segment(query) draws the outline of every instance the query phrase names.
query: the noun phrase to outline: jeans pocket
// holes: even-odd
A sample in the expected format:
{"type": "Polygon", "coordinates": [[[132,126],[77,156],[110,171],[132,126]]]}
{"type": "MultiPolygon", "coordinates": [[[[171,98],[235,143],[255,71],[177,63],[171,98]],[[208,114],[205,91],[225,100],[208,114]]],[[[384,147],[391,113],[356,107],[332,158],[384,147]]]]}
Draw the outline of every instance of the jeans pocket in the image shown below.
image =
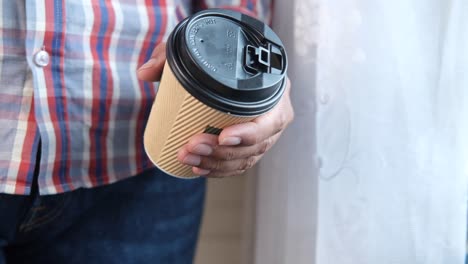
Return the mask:
{"type": "Polygon", "coordinates": [[[28,212],[25,218],[22,222],[19,227],[19,232],[26,233],[45,225],[53,221],[62,215],[63,212],[67,205],[70,198],[67,194],[62,197],[57,197],[57,199],[50,199],[50,197],[46,200],[41,197],[37,197],[33,205],[28,212]]]}

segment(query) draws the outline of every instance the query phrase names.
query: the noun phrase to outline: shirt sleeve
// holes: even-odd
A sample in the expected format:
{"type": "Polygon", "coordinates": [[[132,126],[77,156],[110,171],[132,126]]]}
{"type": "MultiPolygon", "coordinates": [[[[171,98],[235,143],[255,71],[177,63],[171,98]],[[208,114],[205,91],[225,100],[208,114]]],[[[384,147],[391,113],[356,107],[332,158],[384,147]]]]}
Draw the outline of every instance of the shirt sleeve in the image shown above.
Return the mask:
{"type": "Polygon", "coordinates": [[[273,0],[194,0],[193,2],[194,10],[197,11],[210,8],[221,8],[235,10],[254,17],[268,24],[271,24],[272,11],[273,5],[273,0]]]}

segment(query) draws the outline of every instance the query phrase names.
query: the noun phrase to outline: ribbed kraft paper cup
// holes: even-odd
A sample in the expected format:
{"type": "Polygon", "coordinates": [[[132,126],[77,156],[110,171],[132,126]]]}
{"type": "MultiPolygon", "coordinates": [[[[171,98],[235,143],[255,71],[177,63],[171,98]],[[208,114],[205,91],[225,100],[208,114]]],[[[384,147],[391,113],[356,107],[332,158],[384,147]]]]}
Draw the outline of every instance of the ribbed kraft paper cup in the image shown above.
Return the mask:
{"type": "Polygon", "coordinates": [[[213,9],[197,13],[181,22],[170,35],[167,45],[167,59],[157,94],[145,129],[144,144],[148,156],[155,165],[168,174],[176,177],[187,178],[198,177],[192,171],[192,167],[181,164],[177,159],[178,150],[194,135],[200,133],[208,133],[218,135],[225,127],[250,121],[272,109],[280,100],[285,88],[287,63],[286,54],[282,43],[276,34],[267,26],[258,20],[237,12],[218,9],[213,9]]]}

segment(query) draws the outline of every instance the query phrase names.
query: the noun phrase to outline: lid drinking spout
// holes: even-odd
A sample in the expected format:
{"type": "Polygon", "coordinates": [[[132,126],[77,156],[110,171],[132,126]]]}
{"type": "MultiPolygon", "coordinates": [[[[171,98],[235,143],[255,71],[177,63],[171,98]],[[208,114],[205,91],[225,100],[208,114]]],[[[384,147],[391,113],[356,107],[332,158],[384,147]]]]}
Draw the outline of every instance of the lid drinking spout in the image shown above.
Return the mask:
{"type": "Polygon", "coordinates": [[[269,73],[281,74],[283,71],[283,56],[278,48],[271,44],[267,44],[266,48],[261,46],[257,47],[250,45],[246,45],[244,49],[244,69],[248,72],[255,75],[260,72],[269,73]]]}

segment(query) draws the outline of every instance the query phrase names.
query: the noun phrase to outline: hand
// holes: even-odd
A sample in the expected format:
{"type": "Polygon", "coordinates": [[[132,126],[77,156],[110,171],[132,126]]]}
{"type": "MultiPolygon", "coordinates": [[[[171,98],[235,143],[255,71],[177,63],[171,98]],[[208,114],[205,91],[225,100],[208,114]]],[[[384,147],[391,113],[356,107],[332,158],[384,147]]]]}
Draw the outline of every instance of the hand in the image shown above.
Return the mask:
{"type": "MultiPolygon", "coordinates": [[[[182,163],[193,167],[194,174],[209,177],[228,177],[242,174],[248,169],[254,166],[261,158],[277,141],[286,127],[291,123],[294,117],[294,113],[290,99],[290,83],[288,79],[285,92],[279,103],[269,112],[249,122],[224,128],[219,136],[202,133],[193,136],[189,139],[188,143],[181,148],[178,153],[178,160],[182,163]]],[[[165,44],[163,43],[156,47],[152,54],[151,59],[138,70],[138,76],[141,80],[150,81],[159,81],[165,60],[165,44]]]]}
{"type": "Polygon", "coordinates": [[[166,58],[166,43],[159,43],[155,48],[152,53],[151,58],[137,70],[137,75],[139,79],[144,81],[155,82],[160,81],[166,58]]]}
{"type": "Polygon", "coordinates": [[[224,128],[219,136],[203,133],[192,136],[187,144],[180,149],[178,153],[178,160],[187,165],[193,166],[192,171],[198,175],[204,175],[208,177],[228,177],[242,174],[248,169],[254,166],[269,149],[274,145],[281,135],[284,130],[293,119],[294,114],[290,99],[290,83],[288,79],[287,86],[284,95],[278,104],[269,112],[249,122],[224,128]]]}

